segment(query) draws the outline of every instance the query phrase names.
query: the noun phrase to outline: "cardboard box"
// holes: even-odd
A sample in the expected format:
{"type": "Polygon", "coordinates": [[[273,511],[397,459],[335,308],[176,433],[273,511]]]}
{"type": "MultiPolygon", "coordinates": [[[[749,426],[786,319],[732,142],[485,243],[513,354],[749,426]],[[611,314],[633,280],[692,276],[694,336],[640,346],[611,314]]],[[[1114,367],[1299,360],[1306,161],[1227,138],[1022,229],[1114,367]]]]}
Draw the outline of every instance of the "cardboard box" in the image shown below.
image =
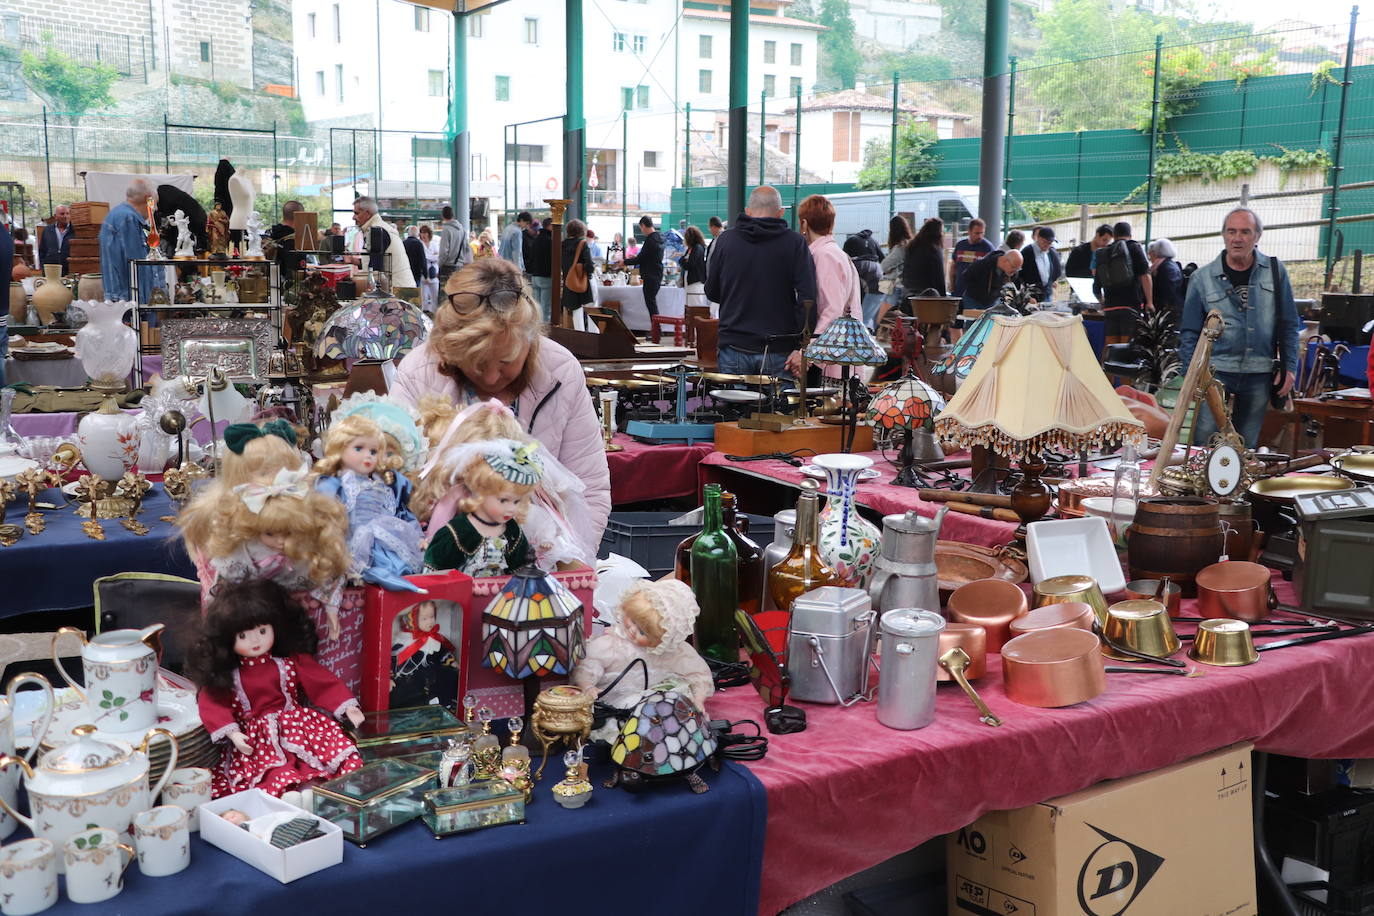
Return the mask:
{"type": "Polygon", "coordinates": [[[1147,774],[1105,782],[1081,792],[1014,811],[990,813],[947,838],[948,911],[951,916],[1188,916],[1254,916],[1257,912],[1254,866],[1250,771],[1252,745],[1245,743],[1147,774]]]}
{"type": "Polygon", "coordinates": [[[339,826],[317,817],[325,835],[285,849],[279,849],[253,835],[242,828],[222,819],[221,813],[230,809],[240,810],[251,818],[279,811],[297,812],[302,816],[315,817],[256,788],[223,797],[199,806],[200,833],[203,839],[284,883],[343,862],[343,834],[339,826]]]}

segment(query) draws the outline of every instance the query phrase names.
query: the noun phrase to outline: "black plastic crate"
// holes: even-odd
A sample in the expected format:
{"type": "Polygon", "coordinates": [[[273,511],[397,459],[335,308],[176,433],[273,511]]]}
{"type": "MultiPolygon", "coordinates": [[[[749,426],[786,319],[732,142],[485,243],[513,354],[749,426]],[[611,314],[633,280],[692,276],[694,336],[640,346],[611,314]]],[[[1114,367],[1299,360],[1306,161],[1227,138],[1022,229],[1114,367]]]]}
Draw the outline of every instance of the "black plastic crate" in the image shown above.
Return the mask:
{"type": "Polygon", "coordinates": [[[1344,787],[1313,795],[1292,794],[1266,800],[1265,831],[1268,844],[1276,858],[1289,857],[1311,864],[1329,873],[1331,888],[1342,890],[1358,889],[1367,883],[1374,874],[1374,793],[1344,787]]]}
{"type": "MultiPolygon", "coordinates": [[[[652,578],[660,578],[674,570],[676,546],[685,538],[699,531],[701,527],[692,525],[669,525],[668,521],[686,513],[680,512],[616,512],[612,511],[600,545],[599,556],[604,557],[611,552],[627,557],[645,568],[652,578]]],[[[749,537],[762,548],[773,540],[774,520],[768,516],[748,514],[749,524],[749,537]]]]}

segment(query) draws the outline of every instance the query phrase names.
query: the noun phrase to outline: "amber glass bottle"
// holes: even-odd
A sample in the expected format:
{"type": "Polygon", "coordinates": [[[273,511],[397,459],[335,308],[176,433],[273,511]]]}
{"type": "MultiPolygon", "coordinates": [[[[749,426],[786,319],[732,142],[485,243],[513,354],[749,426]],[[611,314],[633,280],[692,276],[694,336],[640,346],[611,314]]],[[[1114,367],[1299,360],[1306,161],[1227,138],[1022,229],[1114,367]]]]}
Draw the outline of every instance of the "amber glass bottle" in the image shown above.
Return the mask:
{"type": "Polygon", "coordinates": [[[790,617],[791,603],[801,595],[818,587],[841,584],[834,570],[823,562],[819,546],[819,498],[814,481],[804,480],[802,493],[797,502],[795,540],[792,549],[786,557],[767,572],[767,585],[770,596],[780,612],[790,617]]]}

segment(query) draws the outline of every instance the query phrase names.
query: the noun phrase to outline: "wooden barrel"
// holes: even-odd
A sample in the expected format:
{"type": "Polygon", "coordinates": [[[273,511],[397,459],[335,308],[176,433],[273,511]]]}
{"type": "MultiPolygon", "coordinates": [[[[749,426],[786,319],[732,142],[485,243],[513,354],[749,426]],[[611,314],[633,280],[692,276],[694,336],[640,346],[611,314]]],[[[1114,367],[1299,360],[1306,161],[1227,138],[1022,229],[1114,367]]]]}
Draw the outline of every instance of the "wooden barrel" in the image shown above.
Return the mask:
{"type": "Polygon", "coordinates": [[[1139,502],[1134,521],[1128,531],[1127,552],[1131,579],[1168,577],[1179,584],[1185,597],[1196,596],[1195,576],[1200,570],[1216,562],[1223,551],[1224,537],[1217,502],[1195,497],[1159,497],[1143,499],[1139,502]]]}

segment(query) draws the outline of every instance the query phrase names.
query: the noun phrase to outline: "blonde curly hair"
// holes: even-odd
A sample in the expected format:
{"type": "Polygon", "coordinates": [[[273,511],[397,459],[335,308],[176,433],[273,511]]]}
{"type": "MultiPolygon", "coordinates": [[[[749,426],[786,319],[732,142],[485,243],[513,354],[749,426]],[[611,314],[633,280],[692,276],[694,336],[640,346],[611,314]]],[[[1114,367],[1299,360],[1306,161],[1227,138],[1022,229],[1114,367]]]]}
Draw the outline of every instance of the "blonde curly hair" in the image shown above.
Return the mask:
{"type": "Polygon", "coordinates": [[[481,454],[467,463],[460,476],[460,481],[468,491],[468,495],[458,501],[459,511],[470,514],[477,511],[485,498],[507,491],[512,491],[521,499],[514,518],[523,525],[528,515],[531,494],[538,484],[517,484],[502,476],[481,454]]]}
{"type": "Polygon", "coordinates": [[[520,269],[510,262],[495,258],[475,261],[450,276],[445,288],[447,296],[459,296],[457,306],[450,297],[436,311],[430,341],[441,361],[442,371],[462,384],[468,382],[458,364],[481,365],[493,360],[511,360],[527,345],[528,351],[522,371],[510,387],[517,394],[527,387],[536,367],[543,320],[539,304],[531,297],[520,269]]]}
{"type": "Polygon", "coordinates": [[[215,482],[226,489],[246,483],[266,483],[272,481],[280,470],[299,470],[305,462],[305,456],[297,447],[276,435],[269,434],[257,437],[247,442],[241,454],[225,448],[221,468],[215,482]]]}
{"type": "Polygon", "coordinates": [[[350,570],[351,558],[344,540],[348,527],[346,510],[340,501],[324,494],[311,491],[302,497],[283,495],[269,497],[260,512],[254,514],[235,493],[219,494],[206,490],[198,494],[179,516],[177,522],[189,551],[210,558],[226,556],[242,545],[269,533],[285,533],[284,555],[299,567],[304,568],[312,582],[323,583],[344,576],[350,570]]]}
{"type": "Polygon", "coordinates": [[[320,476],[332,476],[338,474],[342,466],[344,454],[349,444],[358,438],[377,442],[379,447],[377,470],[383,470],[384,454],[386,447],[385,437],[380,427],[373,421],[359,414],[355,414],[340,419],[329,427],[324,439],[324,457],[314,464],[314,473],[320,476]]]}
{"type": "MultiPolygon", "coordinates": [[[[465,443],[506,438],[524,442],[530,440],[517,420],[510,411],[483,409],[468,416],[445,444],[451,446],[465,443]]],[[[423,522],[428,522],[434,506],[449,490],[463,482],[465,469],[446,466],[442,454],[433,469],[428,475],[413,480],[415,485],[410,502],[411,511],[423,522]]],[[[422,431],[428,440],[431,450],[437,449],[460,410],[458,406],[437,395],[425,395],[418,404],[422,431]]]]}

